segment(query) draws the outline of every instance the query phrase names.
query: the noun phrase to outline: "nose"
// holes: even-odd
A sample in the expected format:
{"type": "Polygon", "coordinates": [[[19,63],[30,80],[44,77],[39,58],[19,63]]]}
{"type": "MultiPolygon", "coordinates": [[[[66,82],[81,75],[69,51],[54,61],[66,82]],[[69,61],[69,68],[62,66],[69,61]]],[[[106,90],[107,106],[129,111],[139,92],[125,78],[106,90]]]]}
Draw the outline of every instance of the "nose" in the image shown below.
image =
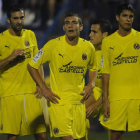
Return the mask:
{"type": "Polygon", "coordinates": [[[22,23],[22,20],[20,19],[18,19],[18,23],[22,23]]]}
{"type": "Polygon", "coordinates": [[[89,37],[91,37],[91,33],[92,34],[90,31],[89,37]]]}
{"type": "Polygon", "coordinates": [[[70,22],[68,27],[70,27],[71,28],[73,24],[74,23],[70,22]]]}

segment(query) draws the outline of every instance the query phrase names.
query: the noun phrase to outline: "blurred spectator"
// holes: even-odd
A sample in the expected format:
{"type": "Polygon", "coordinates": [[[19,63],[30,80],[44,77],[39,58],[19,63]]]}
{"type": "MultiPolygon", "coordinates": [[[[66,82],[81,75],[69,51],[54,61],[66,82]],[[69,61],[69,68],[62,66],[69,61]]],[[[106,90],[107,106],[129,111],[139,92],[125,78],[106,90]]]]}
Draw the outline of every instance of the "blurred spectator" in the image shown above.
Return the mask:
{"type": "Polygon", "coordinates": [[[2,0],[0,0],[0,21],[1,23],[2,13],[2,0]]]}

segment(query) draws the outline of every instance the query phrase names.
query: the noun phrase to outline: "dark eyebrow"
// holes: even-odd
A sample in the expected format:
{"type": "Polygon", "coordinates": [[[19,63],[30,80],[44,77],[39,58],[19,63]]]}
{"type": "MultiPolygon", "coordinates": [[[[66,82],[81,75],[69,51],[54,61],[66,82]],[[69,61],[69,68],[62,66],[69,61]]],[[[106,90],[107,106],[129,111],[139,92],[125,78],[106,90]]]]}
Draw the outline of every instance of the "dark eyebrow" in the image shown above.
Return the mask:
{"type": "Polygon", "coordinates": [[[91,30],[91,32],[97,33],[97,31],[95,30],[91,30]]]}

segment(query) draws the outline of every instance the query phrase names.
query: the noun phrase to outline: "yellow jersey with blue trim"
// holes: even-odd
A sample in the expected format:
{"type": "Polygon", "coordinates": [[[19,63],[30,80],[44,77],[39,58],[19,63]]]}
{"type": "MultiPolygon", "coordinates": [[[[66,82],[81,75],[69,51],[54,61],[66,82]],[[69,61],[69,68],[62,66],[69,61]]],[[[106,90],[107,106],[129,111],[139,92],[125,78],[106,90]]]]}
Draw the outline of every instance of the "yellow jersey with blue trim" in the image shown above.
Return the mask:
{"type": "Polygon", "coordinates": [[[137,30],[132,29],[130,34],[126,36],[123,37],[118,34],[118,31],[107,37],[103,40],[102,47],[102,73],[108,74],[110,75],[109,84],[109,99],[110,101],[128,99],[140,99],[140,51],[140,32],[136,31],[137,30]]]}
{"type": "Polygon", "coordinates": [[[0,44],[0,61],[10,56],[14,49],[25,49],[24,52],[25,52],[25,56],[18,56],[12,61],[3,68],[0,69],[0,97],[2,97],[14,95],[29,93],[34,93],[36,89],[36,85],[29,73],[27,69],[27,65],[28,63],[38,51],[38,48],[36,38],[34,33],[30,30],[23,29],[22,31],[22,35],[20,36],[14,36],[9,33],[9,30],[7,30],[1,33],[0,36],[1,43],[0,44]]]}
{"type": "Polygon", "coordinates": [[[64,35],[55,39],[53,39],[46,43],[44,46],[35,56],[30,62],[29,64],[36,69],[38,69],[40,65],[44,63],[49,62],[50,72],[50,85],[52,92],[53,92],[58,95],[61,99],[58,104],[78,103],[80,103],[80,101],[82,97],[83,96],[79,95],[83,90],[85,83],[85,77],[84,79],[87,69],[91,71],[97,71],[97,66],[94,46],[88,41],[81,38],[79,38],[78,43],[74,46],[72,46],[67,43],[64,35]]]}

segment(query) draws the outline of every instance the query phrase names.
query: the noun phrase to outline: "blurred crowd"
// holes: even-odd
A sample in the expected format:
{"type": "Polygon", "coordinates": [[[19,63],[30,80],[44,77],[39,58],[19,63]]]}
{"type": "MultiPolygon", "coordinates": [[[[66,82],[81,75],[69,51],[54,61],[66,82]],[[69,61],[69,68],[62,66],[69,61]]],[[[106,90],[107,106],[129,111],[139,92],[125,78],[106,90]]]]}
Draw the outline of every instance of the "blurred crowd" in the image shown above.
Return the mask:
{"type": "Polygon", "coordinates": [[[26,14],[25,23],[25,27],[27,24],[27,26],[29,25],[34,27],[38,27],[42,25],[51,26],[53,24],[53,20],[57,10],[58,9],[67,1],[65,0],[33,0],[4,0],[0,0],[0,26],[6,26],[6,12],[8,8],[11,5],[17,4],[22,5],[25,10],[25,16],[26,14]]]}
{"type": "Polygon", "coordinates": [[[28,26],[35,27],[35,28],[44,26],[48,27],[52,25],[55,17],[59,11],[65,4],[68,1],[69,1],[69,4],[65,12],[66,12],[70,11],[78,13],[84,20],[84,24],[87,25],[89,24],[90,19],[100,18],[104,18],[102,17],[109,19],[111,23],[114,23],[115,21],[115,13],[116,7],[119,3],[128,2],[132,4],[136,9],[137,13],[137,19],[140,20],[140,16],[139,15],[140,11],[139,7],[140,1],[138,0],[76,0],[30,0],[0,0],[0,26],[5,26],[7,25],[6,20],[6,14],[7,8],[11,5],[15,4],[19,4],[22,5],[25,10],[25,16],[26,14],[25,22],[25,26],[28,26]]]}

